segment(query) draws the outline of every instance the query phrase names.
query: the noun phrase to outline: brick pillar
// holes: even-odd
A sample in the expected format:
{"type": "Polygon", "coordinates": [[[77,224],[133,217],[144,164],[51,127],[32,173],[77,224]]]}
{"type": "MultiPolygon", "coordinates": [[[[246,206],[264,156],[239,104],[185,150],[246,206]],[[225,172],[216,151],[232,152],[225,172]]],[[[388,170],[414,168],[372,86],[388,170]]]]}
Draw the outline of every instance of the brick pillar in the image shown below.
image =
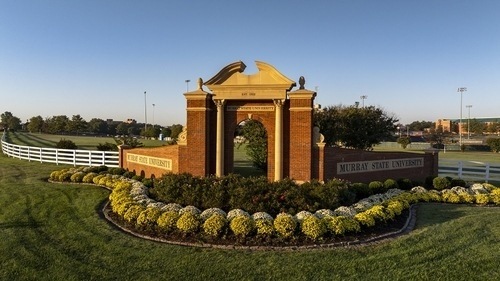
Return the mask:
{"type": "Polygon", "coordinates": [[[209,174],[211,169],[210,164],[210,159],[215,156],[211,150],[210,141],[210,113],[214,104],[212,100],[212,95],[202,90],[201,86],[195,91],[189,92],[184,94],[187,102],[187,116],[186,125],[187,129],[186,142],[187,142],[185,154],[180,157],[189,157],[189,161],[186,161],[187,168],[186,171],[197,176],[205,176],[209,174]]]}
{"type": "Polygon", "coordinates": [[[289,177],[298,181],[309,181],[312,177],[313,126],[313,103],[316,93],[305,89],[304,89],[302,84],[300,89],[289,93],[289,120],[290,124],[289,135],[290,144],[289,151],[289,177]]]}

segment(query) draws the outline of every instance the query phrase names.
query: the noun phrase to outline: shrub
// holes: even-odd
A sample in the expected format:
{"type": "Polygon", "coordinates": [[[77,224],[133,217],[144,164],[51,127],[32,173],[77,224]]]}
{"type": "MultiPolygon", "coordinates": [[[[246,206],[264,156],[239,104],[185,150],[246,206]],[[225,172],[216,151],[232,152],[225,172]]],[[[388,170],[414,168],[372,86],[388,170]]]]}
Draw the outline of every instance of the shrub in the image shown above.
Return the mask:
{"type": "Polygon", "coordinates": [[[498,153],[500,152],[500,138],[487,138],[486,142],[489,147],[490,147],[491,151],[498,153]]]}
{"type": "Polygon", "coordinates": [[[373,206],[364,212],[370,215],[375,219],[381,221],[386,221],[387,219],[386,214],[384,211],[384,207],[381,205],[377,205],[373,206]]]}
{"type": "Polygon", "coordinates": [[[156,208],[146,208],[145,210],[141,212],[137,218],[137,224],[142,227],[147,229],[151,229],[155,227],[157,225],[157,221],[161,213],[160,209],[156,208]]]}
{"type": "Polygon", "coordinates": [[[491,198],[493,203],[497,205],[500,205],[500,188],[495,188],[497,189],[492,190],[490,194],[491,198]]]}
{"type": "Polygon", "coordinates": [[[330,217],[325,217],[326,225],[327,229],[334,235],[344,235],[345,233],[352,232],[356,232],[360,231],[360,225],[358,221],[353,218],[342,216],[334,216],[330,217]]]}
{"type": "Polygon", "coordinates": [[[451,184],[451,182],[448,178],[444,177],[437,177],[433,179],[433,187],[438,190],[442,190],[445,189],[450,188],[451,184]]]}
{"type": "Polygon", "coordinates": [[[180,216],[177,211],[166,211],[159,216],[157,220],[157,224],[160,229],[168,233],[168,232],[172,232],[176,227],[177,222],[180,216]]]}
{"type": "Polygon", "coordinates": [[[131,205],[124,214],[123,217],[127,222],[131,223],[135,223],[137,219],[141,212],[145,209],[142,205],[134,204],[135,205],[131,205]]]}
{"type": "Polygon", "coordinates": [[[60,141],[56,143],[56,148],[63,149],[76,149],[78,148],[76,144],[72,141],[71,140],[61,139],[60,141]]]}
{"type": "Polygon", "coordinates": [[[466,187],[466,183],[465,180],[461,179],[452,179],[450,185],[453,187],[458,186],[462,187],[466,187]]]}
{"type": "Polygon", "coordinates": [[[384,183],[380,181],[373,181],[369,183],[369,187],[373,194],[384,193],[386,191],[384,187],[384,183]]]}
{"type": "Polygon", "coordinates": [[[446,192],[442,194],[442,199],[444,202],[451,203],[460,203],[461,199],[459,195],[453,192],[446,192]]]}
{"type": "Polygon", "coordinates": [[[267,236],[271,236],[274,232],[273,221],[272,219],[256,219],[258,220],[254,220],[257,232],[257,235],[267,236]]]}
{"type": "Polygon", "coordinates": [[[475,196],[475,200],[477,204],[481,205],[485,205],[489,203],[490,199],[490,196],[487,194],[476,194],[475,196]]]}
{"type": "Polygon", "coordinates": [[[97,150],[100,151],[118,151],[118,149],[117,145],[112,143],[106,142],[103,144],[99,143],[96,147],[97,150]]]}
{"type": "Polygon", "coordinates": [[[72,173],[70,172],[63,172],[61,173],[60,173],[58,177],[58,181],[63,182],[69,182],[71,179],[72,173]]]}
{"type": "Polygon", "coordinates": [[[83,178],[85,175],[85,173],[81,172],[77,172],[73,174],[70,178],[71,182],[79,183],[82,182],[83,178]]]}
{"type": "Polygon", "coordinates": [[[219,213],[214,213],[208,219],[207,218],[203,224],[203,231],[207,234],[213,237],[217,237],[224,233],[225,229],[226,226],[228,222],[225,216],[219,213]]]}
{"type": "Polygon", "coordinates": [[[241,215],[233,218],[230,222],[230,228],[235,235],[241,237],[245,237],[249,235],[255,228],[255,226],[254,222],[252,218],[248,216],[241,215]]]}
{"type": "Polygon", "coordinates": [[[475,202],[475,196],[472,195],[468,193],[461,193],[459,194],[460,200],[460,201],[464,203],[467,203],[471,204],[475,202]]]}
{"type": "Polygon", "coordinates": [[[83,178],[82,181],[84,183],[93,183],[93,178],[99,174],[92,172],[87,173],[83,178]]]}
{"type": "Polygon", "coordinates": [[[436,179],[436,176],[430,175],[432,176],[427,176],[425,179],[425,184],[424,182],[425,188],[432,188],[434,187],[433,182],[435,177],[436,179]]]}
{"type": "Polygon", "coordinates": [[[317,216],[310,215],[312,216],[306,216],[303,220],[301,224],[301,229],[302,233],[306,235],[307,237],[312,239],[315,240],[321,237],[325,234],[327,230],[325,224],[323,220],[316,217],[317,216]]]}
{"type": "Polygon", "coordinates": [[[371,227],[375,225],[375,219],[370,214],[365,212],[363,212],[356,214],[354,217],[355,220],[359,222],[359,224],[364,226],[367,227],[371,227]]]}
{"type": "Polygon", "coordinates": [[[276,216],[276,217],[274,221],[274,227],[277,233],[281,236],[287,238],[287,237],[291,237],[294,233],[297,226],[297,223],[290,214],[285,213],[281,213],[276,216]]]}
{"type": "Polygon", "coordinates": [[[351,186],[351,190],[356,194],[356,198],[358,202],[359,200],[367,197],[373,194],[372,190],[369,188],[368,184],[362,183],[353,183],[351,186]]]}
{"type": "Polygon", "coordinates": [[[398,179],[397,182],[400,189],[405,190],[409,190],[414,187],[414,186],[413,182],[410,179],[404,178],[400,179],[398,179]]]}
{"type": "Polygon", "coordinates": [[[390,210],[391,211],[396,215],[401,215],[401,214],[404,209],[404,204],[402,203],[398,200],[389,200],[386,204],[386,209],[390,210]]]}
{"type": "Polygon", "coordinates": [[[197,232],[200,226],[201,222],[199,215],[191,213],[192,212],[186,212],[181,215],[177,221],[176,225],[178,229],[185,233],[193,233],[197,232]]]}
{"type": "Polygon", "coordinates": [[[399,186],[397,182],[395,180],[391,179],[388,179],[384,181],[384,189],[387,190],[391,189],[395,189],[399,188],[399,186]]]}
{"type": "Polygon", "coordinates": [[[122,168],[118,167],[112,167],[114,168],[109,168],[108,173],[114,175],[122,175],[124,174],[126,170],[122,168]]]}

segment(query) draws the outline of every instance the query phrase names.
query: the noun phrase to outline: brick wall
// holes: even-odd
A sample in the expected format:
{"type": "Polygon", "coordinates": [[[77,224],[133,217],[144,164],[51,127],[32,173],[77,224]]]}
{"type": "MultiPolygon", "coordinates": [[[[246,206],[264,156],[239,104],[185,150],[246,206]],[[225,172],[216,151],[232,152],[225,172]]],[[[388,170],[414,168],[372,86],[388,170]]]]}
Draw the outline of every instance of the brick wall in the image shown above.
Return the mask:
{"type": "MultiPolygon", "coordinates": [[[[324,147],[324,160],[323,167],[319,167],[319,169],[323,168],[323,177],[319,176],[325,180],[335,178],[339,178],[355,182],[368,182],[376,180],[382,181],[390,178],[396,180],[402,178],[406,178],[418,181],[424,181],[427,176],[433,175],[437,175],[438,171],[438,153],[427,153],[423,154],[419,153],[399,152],[374,152],[359,150],[345,149],[329,147],[324,147]],[[409,158],[423,158],[423,167],[398,169],[345,174],[339,174],[337,170],[337,163],[348,162],[367,161],[397,159],[407,159],[409,158]]],[[[320,160],[321,155],[317,156],[320,160]]]]}
{"type": "Polygon", "coordinates": [[[165,146],[153,148],[134,148],[128,149],[123,147],[120,152],[121,158],[121,167],[130,171],[134,171],[137,175],[141,175],[149,178],[152,177],[161,177],[163,174],[171,172],[174,173],[179,173],[179,145],[171,145],[169,146],[165,146]],[[172,161],[172,169],[168,170],[164,169],[133,162],[129,162],[127,156],[129,154],[133,154],[147,156],[164,159],[168,159],[172,161]]]}

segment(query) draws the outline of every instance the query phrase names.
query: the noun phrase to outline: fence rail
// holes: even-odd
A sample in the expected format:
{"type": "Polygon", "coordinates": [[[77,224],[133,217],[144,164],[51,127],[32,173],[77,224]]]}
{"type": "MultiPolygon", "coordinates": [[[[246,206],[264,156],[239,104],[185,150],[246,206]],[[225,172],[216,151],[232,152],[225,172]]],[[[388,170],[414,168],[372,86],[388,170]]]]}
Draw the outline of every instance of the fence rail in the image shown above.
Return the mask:
{"type": "Polygon", "coordinates": [[[80,150],[62,149],[26,146],[12,144],[5,141],[5,134],[3,134],[1,144],[3,153],[11,157],[16,158],[43,163],[67,164],[75,166],[99,166],[104,165],[110,167],[119,167],[119,152],[111,151],[100,151],[80,150]]]}
{"type": "Polygon", "coordinates": [[[492,181],[496,181],[500,182],[500,166],[495,166],[488,163],[481,162],[475,161],[459,161],[455,162],[444,162],[439,164],[439,176],[449,176],[456,177],[467,180],[483,180],[486,182],[492,181]]]}

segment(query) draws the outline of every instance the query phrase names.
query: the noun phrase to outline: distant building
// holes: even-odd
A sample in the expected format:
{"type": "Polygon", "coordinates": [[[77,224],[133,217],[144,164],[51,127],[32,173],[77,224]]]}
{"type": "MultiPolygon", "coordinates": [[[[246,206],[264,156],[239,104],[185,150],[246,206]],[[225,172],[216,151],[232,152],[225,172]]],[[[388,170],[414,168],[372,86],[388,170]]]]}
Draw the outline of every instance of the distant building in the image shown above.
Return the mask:
{"type": "Polygon", "coordinates": [[[138,122],[134,119],[129,119],[131,118],[127,119],[126,121],[123,121],[128,124],[135,124],[138,122]]]}
{"type": "Polygon", "coordinates": [[[443,132],[451,132],[452,124],[453,124],[452,120],[448,119],[438,119],[435,124],[435,129],[437,130],[441,128],[443,132]]]}
{"type": "MultiPolygon", "coordinates": [[[[464,134],[467,130],[467,123],[469,119],[470,118],[466,117],[461,119],[462,121],[461,126],[458,126],[459,122],[460,124],[460,119],[438,119],[435,124],[435,129],[438,129],[441,125],[442,127],[443,132],[454,132],[454,126],[459,129],[464,134]]],[[[500,117],[474,117],[470,119],[474,119],[476,121],[489,125],[500,122],[500,117]]]]}

